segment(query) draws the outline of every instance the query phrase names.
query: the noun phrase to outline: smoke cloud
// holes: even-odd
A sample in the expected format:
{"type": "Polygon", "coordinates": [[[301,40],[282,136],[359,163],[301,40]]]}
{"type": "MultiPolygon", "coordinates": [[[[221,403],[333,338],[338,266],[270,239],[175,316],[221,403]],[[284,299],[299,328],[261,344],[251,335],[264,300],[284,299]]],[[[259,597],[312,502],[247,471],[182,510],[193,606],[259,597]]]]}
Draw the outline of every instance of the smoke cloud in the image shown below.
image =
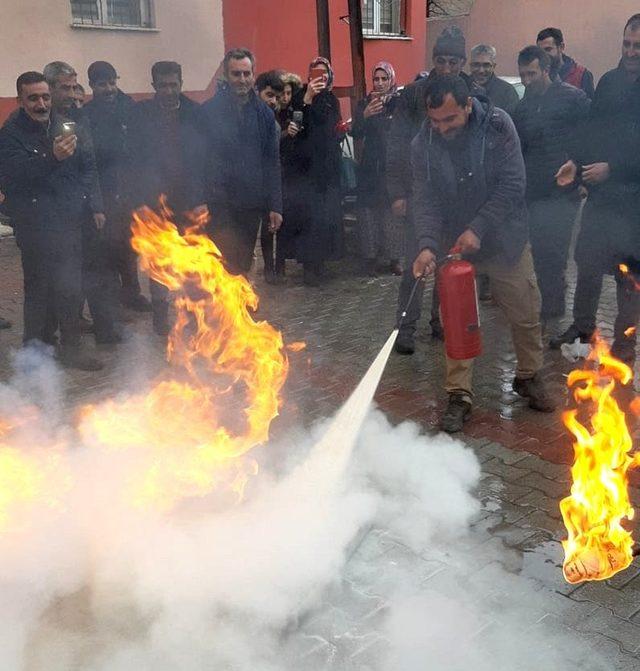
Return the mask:
{"type": "Polygon", "coordinates": [[[592,671],[608,668],[573,633],[554,633],[540,621],[540,613],[555,612],[555,596],[504,568],[502,550],[475,537],[470,525],[482,508],[473,493],[481,474],[474,452],[446,436],[425,437],[413,423],[394,426],[378,411],[370,413],[346,470],[336,475],[334,450],[322,455],[314,449],[328,424],[297,440],[284,465],[272,457],[284,453],[276,444],[256,452],[261,470],[249,483],[242,504],[217,494],[188,501],[172,512],[162,514],[130,505],[132,474],[147,466],[134,451],[107,452],[85,444],[61,418],[57,372],[48,357],[32,353],[15,364],[19,372],[13,384],[0,389],[0,399],[16,418],[40,408],[18,432],[19,449],[45,470],[37,498],[11,506],[0,529],[0,668],[6,671],[189,671],[283,671],[304,670],[418,671],[577,669],[592,671]]]}

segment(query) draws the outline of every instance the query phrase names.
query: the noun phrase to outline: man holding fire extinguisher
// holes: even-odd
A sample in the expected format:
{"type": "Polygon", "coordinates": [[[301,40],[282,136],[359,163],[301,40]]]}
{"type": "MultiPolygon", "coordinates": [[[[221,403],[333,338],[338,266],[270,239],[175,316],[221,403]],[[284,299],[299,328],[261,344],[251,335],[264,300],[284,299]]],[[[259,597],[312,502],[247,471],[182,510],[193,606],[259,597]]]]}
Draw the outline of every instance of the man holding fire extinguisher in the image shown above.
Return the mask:
{"type": "MultiPolygon", "coordinates": [[[[525,197],[526,177],[519,139],[512,121],[506,113],[487,102],[471,98],[467,84],[459,77],[446,77],[434,85],[426,100],[427,118],[420,132],[412,142],[413,193],[414,221],[420,251],[413,265],[414,277],[419,278],[436,271],[439,260],[453,247],[472,261],[477,271],[489,276],[495,302],[503,309],[510,323],[518,364],[513,386],[515,392],[528,399],[530,408],[550,413],[555,407],[541,378],[543,355],[540,319],[540,297],[528,239],[525,197]]],[[[473,361],[479,350],[472,347],[465,351],[463,334],[457,334],[445,325],[445,341],[461,335],[454,359],[452,347],[447,346],[446,389],[449,395],[448,406],[441,420],[441,429],[451,433],[461,430],[472,409],[472,379],[473,361]]],[[[441,296],[446,292],[446,273],[441,273],[440,279],[445,281],[441,296]]],[[[459,295],[459,306],[471,304],[459,295]]]]}

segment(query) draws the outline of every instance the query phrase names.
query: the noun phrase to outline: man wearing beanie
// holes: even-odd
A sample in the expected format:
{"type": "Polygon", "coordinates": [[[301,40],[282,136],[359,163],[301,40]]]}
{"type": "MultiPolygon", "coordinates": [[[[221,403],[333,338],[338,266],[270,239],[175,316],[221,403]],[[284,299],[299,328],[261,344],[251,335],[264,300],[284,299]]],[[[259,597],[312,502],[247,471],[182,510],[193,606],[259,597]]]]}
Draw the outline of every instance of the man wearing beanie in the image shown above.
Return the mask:
{"type": "MultiPolygon", "coordinates": [[[[403,218],[405,226],[405,259],[414,259],[418,252],[412,218],[411,198],[412,175],[410,161],[410,148],[412,140],[418,133],[425,118],[425,102],[432,86],[444,76],[459,76],[465,81],[472,95],[479,90],[469,76],[462,71],[466,61],[466,45],[463,33],[456,25],[443,29],[434,46],[432,58],[433,68],[427,77],[418,80],[404,88],[396,106],[390,130],[387,155],[387,187],[391,198],[394,215],[403,218]]],[[[395,344],[396,353],[408,355],[413,354],[415,348],[414,335],[421,312],[422,298],[422,284],[411,304],[395,344]]],[[[404,271],[399,292],[398,317],[403,312],[409,299],[414,282],[412,270],[409,265],[404,271]]],[[[432,336],[442,339],[442,328],[440,324],[435,290],[431,318],[432,336]]]]}
{"type": "Polygon", "coordinates": [[[96,61],[88,67],[88,79],[94,98],[83,108],[91,126],[98,170],[106,211],[105,237],[109,248],[109,255],[119,279],[121,302],[127,307],[140,312],[150,312],[150,304],[141,293],[137,267],[137,257],[130,244],[130,226],[132,209],[141,204],[135,200],[136,188],[133,145],[136,110],[136,103],[117,87],[118,75],[113,65],[104,61],[96,61]]]}

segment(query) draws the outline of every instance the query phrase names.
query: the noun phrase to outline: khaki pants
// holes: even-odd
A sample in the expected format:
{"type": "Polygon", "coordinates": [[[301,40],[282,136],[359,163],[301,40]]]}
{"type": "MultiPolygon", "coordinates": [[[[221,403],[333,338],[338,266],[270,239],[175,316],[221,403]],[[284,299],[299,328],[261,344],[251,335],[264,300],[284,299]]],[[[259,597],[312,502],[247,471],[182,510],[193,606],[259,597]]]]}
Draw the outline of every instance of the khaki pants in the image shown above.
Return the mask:
{"type": "MultiPolygon", "coordinates": [[[[543,350],[540,319],[541,300],[530,247],[528,244],[516,264],[508,265],[500,261],[489,261],[476,264],[476,272],[488,275],[494,301],[504,312],[510,324],[513,343],[517,358],[517,367],[516,376],[525,379],[533,377],[543,364],[543,350]]],[[[447,357],[446,368],[446,392],[461,392],[472,395],[472,376],[474,359],[454,360],[447,357]]]]}

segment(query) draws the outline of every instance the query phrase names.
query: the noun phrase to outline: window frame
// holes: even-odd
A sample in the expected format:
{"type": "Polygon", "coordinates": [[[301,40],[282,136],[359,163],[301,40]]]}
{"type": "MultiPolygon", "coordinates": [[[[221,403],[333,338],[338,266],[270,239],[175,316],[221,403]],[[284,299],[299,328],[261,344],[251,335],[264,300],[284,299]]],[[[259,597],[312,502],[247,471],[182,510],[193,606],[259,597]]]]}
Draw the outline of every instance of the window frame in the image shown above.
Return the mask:
{"type": "MultiPolygon", "coordinates": [[[[372,18],[373,28],[366,28],[363,20],[363,36],[366,38],[407,38],[407,14],[408,0],[388,0],[392,3],[397,3],[399,7],[398,28],[396,31],[389,32],[381,30],[381,4],[380,0],[369,0],[374,13],[372,18]]],[[[365,14],[364,9],[364,2],[367,0],[363,0],[363,15],[365,14]]]]}
{"type": "Polygon", "coordinates": [[[109,21],[108,14],[108,0],[95,0],[98,17],[94,21],[89,18],[75,17],[73,13],[72,0],[70,0],[69,4],[71,12],[71,23],[72,27],[93,28],[120,29],[125,30],[156,30],[154,0],[131,0],[138,3],[140,8],[140,23],[114,23],[109,21]]]}

